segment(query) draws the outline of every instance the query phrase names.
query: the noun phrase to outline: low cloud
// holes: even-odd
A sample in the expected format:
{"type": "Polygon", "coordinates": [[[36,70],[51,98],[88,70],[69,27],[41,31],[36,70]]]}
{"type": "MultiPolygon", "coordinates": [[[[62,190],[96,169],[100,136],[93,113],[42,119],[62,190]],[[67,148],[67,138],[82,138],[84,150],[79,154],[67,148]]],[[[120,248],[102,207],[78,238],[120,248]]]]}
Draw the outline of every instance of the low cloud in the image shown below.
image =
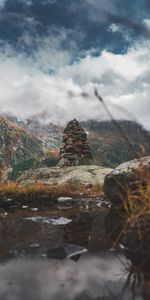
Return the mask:
{"type": "Polygon", "coordinates": [[[0,99],[0,105],[1,111],[9,111],[14,114],[25,118],[45,111],[49,112],[49,121],[56,123],[64,123],[72,118],[77,118],[80,120],[85,120],[91,118],[100,119],[107,119],[108,116],[98,101],[94,96],[94,88],[97,88],[116,118],[129,118],[129,116],[117,108],[118,105],[131,112],[135,115],[137,119],[150,129],[150,123],[149,119],[150,109],[149,101],[150,89],[150,43],[148,42],[134,45],[126,54],[114,54],[105,50],[97,56],[93,56],[92,52],[86,53],[78,60],[74,62],[74,51],[77,51],[77,45],[70,40],[68,49],[62,46],[63,42],[67,41],[66,33],[62,31],[59,37],[50,35],[40,40],[37,50],[29,56],[22,54],[18,54],[10,47],[1,47],[0,60],[0,67],[2,71],[0,75],[1,88],[0,99]]]}

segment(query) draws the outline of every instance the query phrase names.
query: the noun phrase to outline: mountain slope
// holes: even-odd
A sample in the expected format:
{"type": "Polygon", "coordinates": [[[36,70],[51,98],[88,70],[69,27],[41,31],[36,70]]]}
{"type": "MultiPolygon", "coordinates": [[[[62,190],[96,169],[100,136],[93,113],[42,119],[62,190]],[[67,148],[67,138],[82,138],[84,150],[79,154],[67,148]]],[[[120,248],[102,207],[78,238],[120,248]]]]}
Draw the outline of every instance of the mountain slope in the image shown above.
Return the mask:
{"type": "MultiPolygon", "coordinates": [[[[138,123],[131,121],[123,120],[117,121],[122,131],[128,138],[133,145],[135,151],[134,156],[131,151],[130,147],[125,141],[112,121],[105,121],[87,120],[89,121],[79,122],[88,135],[88,139],[90,147],[91,148],[94,161],[94,164],[101,165],[105,167],[115,167],[119,164],[126,161],[134,158],[138,156],[150,155],[150,137],[149,133],[141,127],[138,123]]],[[[44,165],[49,166],[56,166],[58,159],[59,154],[59,150],[63,133],[63,127],[50,123],[44,123],[44,116],[34,116],[27,120],[21,120],[14,116],[10,115],[6,116],[13,124],[23,128],[25,133],[26,131],[29,136],[34,135],[40,141],[42,148],[44,152],[44,165]]]]}
{"type": "Polygon", "coordinates": [[[127,138],[134,149],[134,154],[133,154],[129,145],[124,139],[112,121],[106,121],[100,122],[93,120],[82,122],[80,123],[88,133],[88,138],[92,151],[95,162],[96,163],[106,167],[114,167],[121,163],[134,158],[139,157],[146,155],[150,155],[150,136],[148,132],[137,123],[132,121],[122,120],[117,122],[122,131],[127,138]]]}
{"type": "MultiPolygon", "coordinates": [[[[115,167],[119,164],[128,160],[150,154],[150,136],[148,132],[144,129],[137,123],[133,121],[123,120],[117,121],[117,122],[123,133],[127,138],[134,149],[134,153],[131,152],[131,147],[124,139],[112,121],[104,121],[88,120],[80,123],[83,129],[87,132],[89,144],[92,151],[93,158],[95,164],[101,165],[105,167],[115,167]]],[[[33,132],[42,142],[44,149],[47,153],[46,162],[47,166],[55,166],[57,162],[58,155],[62,137],[63,135],[63,128],[55,125],[51,123],[42,125],[37,119],[35,123],[32,119],[28,122],[26,127],[29,132],[33,132]],[[56,155],[54,160],[54,152],[48,150],[54,150],[56,155]]]]}
{"type": "Polygon", "coordinates": [[[35,136],[41,141],[42,145],[45,150],[50,149],[59,149],[61,140],[62,134],[63,129],[59,126],[56,125],[52,123],[44,123],[42,119],[42,121],[39,121],[37,118],[33,117],[34,118],[27,119],[26,122],[25,127],[27,131],[35,136]]]}
{"type": "Polygon", "coordinates": [[[29,167],[34,165],[43,155],[41,144],[38,140],[37,138],[32,135],[27,133],[24,129],[14,124],[5,118],[1,116],[0,117],[0,169],[3,170],[2,173],[3,180],[9,173],[10,178],[11,177],[16,177],[21,169],[23,170],[29,168],[29,167]]]}

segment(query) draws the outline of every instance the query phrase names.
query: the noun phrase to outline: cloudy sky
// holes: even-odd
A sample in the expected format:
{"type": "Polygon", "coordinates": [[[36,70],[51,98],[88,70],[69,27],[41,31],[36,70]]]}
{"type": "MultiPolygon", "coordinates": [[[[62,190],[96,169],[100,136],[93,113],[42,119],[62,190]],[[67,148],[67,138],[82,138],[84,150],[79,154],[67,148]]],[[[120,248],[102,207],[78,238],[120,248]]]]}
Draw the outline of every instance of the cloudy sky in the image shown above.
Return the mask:
{"type": "Polygon", "coordinates": [[[21,117],[26,117],[36,114],[44,114],[50,121],[63,123],[75,117],[81,120],[92,118],[101,120],[107,117],[106,113],[94,95],[95,86],[116,118],[131,118],[130,112],[150,130],[150,4],[149,0],[68,0],[0,0],[0,110],[10,112],[21,117]]]}

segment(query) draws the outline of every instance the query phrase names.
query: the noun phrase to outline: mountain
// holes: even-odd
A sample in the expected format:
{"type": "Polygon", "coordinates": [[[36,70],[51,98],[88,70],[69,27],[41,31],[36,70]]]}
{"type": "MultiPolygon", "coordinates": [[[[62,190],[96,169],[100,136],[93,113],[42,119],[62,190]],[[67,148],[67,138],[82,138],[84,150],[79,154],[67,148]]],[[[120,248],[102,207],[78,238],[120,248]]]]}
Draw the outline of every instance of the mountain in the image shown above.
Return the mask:
{"type": "Polygon", "coordinates": [[[39,118],[34,117],[26,120],[25,129],[30,133],[35,135],[41,142],[44,150],[55,149],[59,149],[62,135],[63,128],[59,126],[52,123],[46,123],[42,120],[37,119],[39,118]]]}
{"type": "Polygon", "coordinates": [[[37,137],[37,139],[41,141],[42,145],[42,146],[45,151],[55,149],[59,149],[61,141],[63,129],[62,127],[54,124],[50,122],[45,122],[45,116],[46,112],[39,114],[31,117],[27,119],[21,119],[10,113],[3,113],[2,116],[14,124],[25,129],[28,133],[33,135],[37,137]]]}
{"type": "MultiPolygon", "coordinates": [[[[120,130],[115,126],[113,121],[105,121],[87,120],[89,121],[79,122],[82,127],[87,133],[88,140],[92,153],[94,161],[93,163],[99,165],[112,168],[125,161],[146,155],[150,155],[150,136],[148,132],[137,123],[133,121],[124,120],[116,121],[120,130]],[[127,143],[122,135],[126,136],[127,143]]],[[[33,156],[42,157],[42,165],[50,167],[56,165],[58,161],[59,151],[63,134],[63,127],[52,123],[44,123],[44,115],[34,116],[26,120],[21,120],[10,114],[4,115],[7,116],[7,132],[9,132],[8,128],[13,126],[13,133],[15,127],[20,132],[26,136],[27,144],[24,143],[24,151],[27,155],[21,153],[21,166],[24,165],[27,169],[27,165],[34,166],[33,161],[33,156]],[[33,144],[34,152],[32,149],[33,155],[31,152],[31,144],[33,144]],[[43,153],[44,151],[44,159],[42,154],[39,155],[39,151],[43,153]],[[28,158],[29,156],[29,165],[28,162],[28,158]]],[[[14,154],[10,164],[15,171],[18,167],[18,160],[14,154]]],[[[21,151],[19,146],[22,142],[22,138],[18,143],[18,147],[17,153],[21,151]]],[[[11,139],[13,145],[13,135],[9,134],[9,139],[11,139]]],[[[6,158],[5,154],[5,161],[10,161],[10,158],[6,158]]],[[[2,119],[6,122],[6,118],[2,119]]],[[[8,148],[8,146],[4,148],[8,148]]]]}
{"type": "Polygon", "coordinates": [[[88,134],[88,138],[92,151],[94,159],[96,164],[99,164],[106,167],[114,167],[123,162],[139,157],[146,155],[150,155],[150,137],[149,133],[142,127],[137,123],[132,121],[124,120],[117,121],[118,129],[113,121],[106,121],[100,122],[93,120],[88,120],[90,121],[81,122],[82,127],[85,129],[88,134]]]}
{"type": "Polygon", "coordinates": [[[31,134],[27,133],[27,131],[23,128],[10,121],[2,116],[0,116],[0,163],[1,175],[4,180],[7,176],[14,179],[18,176],[20,171],[36,166],[43,156],[43,152],[41,143],[36,137],[31,134]]]}
{"type": "MultiPolygon", "coordinates": [[[[137,123],[133,121],[125,120],[121,120],[117,121],[118,126],[120,130],[115,126],[113,121],[104,121],[88,120],[80,123],[82,127],[87,133],[89,144],[92,151],[93,158],[95,164],[101,165],[105,167],[115,167],[119,164],[128,160],[150,154],[150,136],[148,132],[137,123]],[[124,134],[125,138],[122,138],[124,134]]],[[[63,129],[61,126],[55,125],[51,123],[46,124],[43,122],[41,122],[41,115],[39,119],[35,117],[27,120],[25,128],[26,128],[28,132],[33,133],[37,138],[41,140],[43,148],[46,153],[46,166],[55,166],[58,160],[59,150],[63,134],[63,129]]]]}

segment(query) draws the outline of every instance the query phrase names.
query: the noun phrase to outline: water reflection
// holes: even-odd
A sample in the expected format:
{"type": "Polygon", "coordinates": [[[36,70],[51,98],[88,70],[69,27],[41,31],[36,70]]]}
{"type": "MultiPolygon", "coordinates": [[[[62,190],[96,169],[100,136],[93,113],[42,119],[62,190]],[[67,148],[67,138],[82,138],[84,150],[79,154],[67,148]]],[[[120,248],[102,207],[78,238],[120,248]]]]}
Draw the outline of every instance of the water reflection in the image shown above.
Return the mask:
{"type": "MultiPolygon", "coordinates": [[[[123,288],[127,277],[125,271],[127,262],[124,257],[119,258],[117,252],[111,253],[110,250],[112,243],[106,230],[106,220],[109,216],[109,208],[103,207],[87,200],[86,202],[76,202],[70,209],[59,209],[56,205],[50,208],[40,207],[34,210],[30,206],[8,210],[8,214],[4,217],[0,217],[0,258],[1,262],[0,269],[0,299],[15,300],[29,299],[44,300],[62,300],[108,300],[117,299],[119,300],[132,299],[132,296],[128,288],[123,288]]],[[[140,291],[135,299],[141,300],[140,291]]],[[[145,289],[148,289],[148,283],[145,289]]]]}
{"type": "MultiPolygon", "coordinates": [[[[36,300],[59,300],[108,300],[116,299],[131,299],[130,293],[126,290],[125,294],[121,296],[123,284],[123,267],[119,260],[113,256],[92,257],[91,255],[86,255],[81,257],[80,261],[76,262],[76,263],[70,260],[33,260],[22,259],[24,260],[13,260],[2,265],[0,269],[0,276],[2,279],[0,283],[0,299],[14,300],[25,300],[23,299],[36,300]]],[[[137,297],[136,299],[141,299],[137,297]]]]}

